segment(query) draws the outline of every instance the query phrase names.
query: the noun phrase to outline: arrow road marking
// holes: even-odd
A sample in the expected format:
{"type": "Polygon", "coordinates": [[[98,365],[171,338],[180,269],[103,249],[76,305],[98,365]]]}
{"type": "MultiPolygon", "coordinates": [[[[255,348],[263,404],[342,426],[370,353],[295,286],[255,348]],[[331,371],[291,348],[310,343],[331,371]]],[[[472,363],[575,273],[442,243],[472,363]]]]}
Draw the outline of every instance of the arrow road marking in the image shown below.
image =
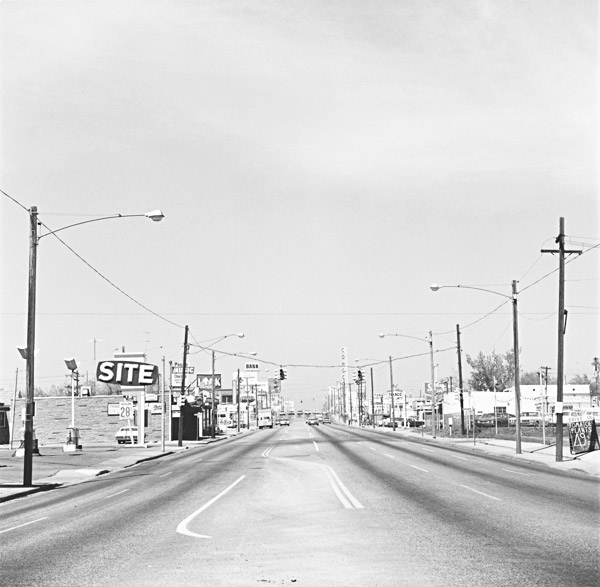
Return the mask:
{"type": "Polygon", "coordinates": [[[196,538],[201,538],[210,539],[210,536],[198,534],[188,530],[187,526],[194,518],[207,509],[222,497],[246,477],[243,475],[232,484],[204,505],[178,524],[176,531],[178,533],[196,538]]]}

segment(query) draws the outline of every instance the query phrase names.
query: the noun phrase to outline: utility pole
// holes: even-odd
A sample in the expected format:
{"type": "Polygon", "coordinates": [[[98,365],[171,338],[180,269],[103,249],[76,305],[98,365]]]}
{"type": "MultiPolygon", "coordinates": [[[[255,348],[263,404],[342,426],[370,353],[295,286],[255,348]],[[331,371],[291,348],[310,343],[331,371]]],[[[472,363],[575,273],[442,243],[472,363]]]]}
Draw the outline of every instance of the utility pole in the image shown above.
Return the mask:
{"type": "Polygon", "coordinates": [[[395,413],[394,394],[393,372],[392,361],[392,356],[389,357],[390,375],[391,401],[392,425],[392,431],[395,431],[396,427],[395,413]]]}
{"type": "Polygon", "coordinates": [[[212,349],[211,376],[212,381],[211,386],[211,398],[212,402],[211,411],[211,438],[214,439],[215,437],[216,420],[217,420],[216,416],[215,393],[215,351],[212,349]]]}
{"type": "Polygon", "coordinates": [[[518,334],[517,281],[513,279],[512,284],[513,316],[513,336],[515,379],[515,398],[516,434],[516,454],[521,454],[521,427],[520,416],[521,412],[520,407],[520,368],[519,355],[520,351],[518,334]]]}
{"type": "Polygon", "coordinates": [[[30,239],[29,262],[28,303],[26,368],[26,401],[23,445],[24,449],[23,487],[32,487],[32,458],[34,450],[34,418],[35,412],[34,389],[34,365],[35,331],[36,283],[38,238],[37,232],[38,220],[37,206],[32,206],[30,210],[30,239]]]}
{"type": "Polygon", "coordinates": [[[559,253],[559,289],[558,312],[558,350],[557,373],[557,394],[555,411],[556,417],[556,455],[555,460],[562,463],[563,457],[563,398],[564,376],[564,338],[566,322],[565,299],[564,291],[565,273],[565,254],[581,254],[582,250],[566,250],[564,239],[564,217],[560,217],[559,224],[559,234],[555,240],[559,247],[558,250],[546,249],[541,250],[542,253],[559,253]]]}
{"type": "Polygon", "coordinates": [[[375,428],[375,408],[374,395],[373,374],[373,369],[371,366],[370,370],[371,388],[371,396],[372,418],[372,428],[375,428]]]}
{"type": "Polygon", "coordinates": [[[461,433],[464,437],[466,433],[465,428],[464,405],[463,388],[462,365],[462,357],[460,331],[459,324],[456,325],[457,341],[458,372],[459,380],[459,397],[460,401],[461,423],[461,433]]]}
{"type": "Polygon", "coordinates": [[[241,432],[240,431],[240,380],[241,382],[240,374],[240,370],[238,367],[237,374],[237,433],[241,432]]]}
{"type": "MultiPolygon", "coordinates": [[[[594,357],[592,364],[594,368],[595,376],[595,394],[596,396],[600,395],[599,383],[600,367],[600,360],[598,357],[594,357]]],[[[591,391],[590,396],[590,403],[591,407],[594,407],[593,396],[594,395],[591,391]]]]}
{"type": "Polygon", "coordinates": [[[183,420],[184,410],[183,399],[185,391],[185,384],[187,363],[188,341],[188,335],[189,329],[187,324],[185,327],[184,339],[183,360],[183,366],[182,376],[180,396],[179,425],[178,430],[178,446],[181,447],[183,438],[183,420]]]}

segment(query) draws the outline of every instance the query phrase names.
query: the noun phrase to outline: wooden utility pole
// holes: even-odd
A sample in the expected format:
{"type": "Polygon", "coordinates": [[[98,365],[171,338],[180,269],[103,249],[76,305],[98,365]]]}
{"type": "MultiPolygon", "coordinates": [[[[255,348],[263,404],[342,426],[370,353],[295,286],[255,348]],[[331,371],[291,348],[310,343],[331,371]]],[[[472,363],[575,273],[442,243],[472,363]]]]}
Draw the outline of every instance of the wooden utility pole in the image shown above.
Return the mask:
{"type": "Polygon", "coordinates": [[[566,323],[565,298],[564,290],[565,274],[565,254],[581,254],[582,250],[566,250],[564,239],[564,217],[560,217],[559,226],[559,233],[555,241],[559,246],[558,250],[542,249],[542,253],[559,253],[559,289],[558,312],[558,350],[557,373],[557,394],[555,410],[556,418],[556,455],[555,460],[560,463],[563,459],[563,399],[564,377],[564,338],[566,323]]]}
{"type": "Polygon", "coordinates": [[[189,329],[187,325],[185,327],[184,341],[183,358],[183,365],[181,386],[180,395],[178,438],[178,446],[181,447],[183,438],[183,417],[184,413],[183,404],[183,400],[185,392],[185,384],[187,363],[188,341],[188,335],[189,329]]]}
{"type": "Polygon", "coordinates": [[[457,339],[458,370],[459,380],[459,397],[460,401],[461,423],[461,434],[464,436],[466,433],[465,429],[464,408],[463,384],[462,369],[461,348],[461,344],[459,324],[456,325],[457,339]]]}
{"type": "Polygon", "coordinates": [[[390,355],[389,359],[390,375],[391,401],[392,423],[392,431],[395,431],[396,427],[395,413],[394,392],[393,373],[392,358],[390,355]]]}

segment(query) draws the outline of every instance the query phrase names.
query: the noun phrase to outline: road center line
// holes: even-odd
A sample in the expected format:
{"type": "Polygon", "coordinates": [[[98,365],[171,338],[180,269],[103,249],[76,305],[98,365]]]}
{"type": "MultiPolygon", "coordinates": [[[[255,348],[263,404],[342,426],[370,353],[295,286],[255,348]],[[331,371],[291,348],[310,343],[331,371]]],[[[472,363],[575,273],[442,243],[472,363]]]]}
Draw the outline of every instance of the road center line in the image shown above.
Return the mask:
{"type": "Polygon", "coordinates": [[[159,476],[162,477],[160,478],[165,477],[172,474],[172,471],[170,471],[165,473],[159,476]]]}
{"type": "Polygon", "coordinates": [[[354,508],[359,509],[363,509],[364,507],[350,492],[345,486],[332,468],[326,465],[319,465],[324,469],[329,479],[330,485],[338,498],[342,504],[346,509],[350,509],[354,508]]]}
{"type": "Polygon", "coordinates": [[[185,535],[197,538],[205,538],[210,539],[210,536],[197,534],[187,529],[187,525],[197,516],[208,508],[222,497],[244,479],[246,475],[243,475],[223,491],[189,516],[179,523],[175,532],[185,535]]]}
{"type": "Polygon", "coordinates": [[[124,493],[128,491],[129,491],[129,489],[125,489],[121,491],[110,495],[105,497],[104,499],[108,499],[124,493]]]}
{"type": "Polygon", "coordinates": [[[48,517],[43,517],[29,522],[0,531],[0,535],[1,534],[15,530],[35,523],[48,519],[48,517]]]}
{"type": "Polygon", "coordinates": [[[417,466],[413,465],[411,465],[411,467],[426,473],[428,472],[427,470],[417,466]]]}
{"type": "Polygon", "coordinates": [[[498,498],[477,490],[468,486],[464,485],[460,485],[460,486],[473,492],[493,500],[502,501],[498,498]]]}
{"type": "Polygon", "coordinates": [[[471,460],[469,459],[461,456],[455,455],[450,455],[454,458],[466,461],[471,460]]]}

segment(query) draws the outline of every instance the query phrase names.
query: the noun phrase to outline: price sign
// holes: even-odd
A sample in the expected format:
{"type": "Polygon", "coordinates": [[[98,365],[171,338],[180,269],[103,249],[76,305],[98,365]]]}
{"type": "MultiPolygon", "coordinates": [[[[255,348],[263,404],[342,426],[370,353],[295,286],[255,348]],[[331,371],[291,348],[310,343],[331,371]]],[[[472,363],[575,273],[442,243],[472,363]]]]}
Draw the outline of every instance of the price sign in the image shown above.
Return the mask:
{"type": "Polygon", "coordinates": [[[132,402],[119,402],[119,420],[132,420],[134,411],[134,406],[132,402]]]}

